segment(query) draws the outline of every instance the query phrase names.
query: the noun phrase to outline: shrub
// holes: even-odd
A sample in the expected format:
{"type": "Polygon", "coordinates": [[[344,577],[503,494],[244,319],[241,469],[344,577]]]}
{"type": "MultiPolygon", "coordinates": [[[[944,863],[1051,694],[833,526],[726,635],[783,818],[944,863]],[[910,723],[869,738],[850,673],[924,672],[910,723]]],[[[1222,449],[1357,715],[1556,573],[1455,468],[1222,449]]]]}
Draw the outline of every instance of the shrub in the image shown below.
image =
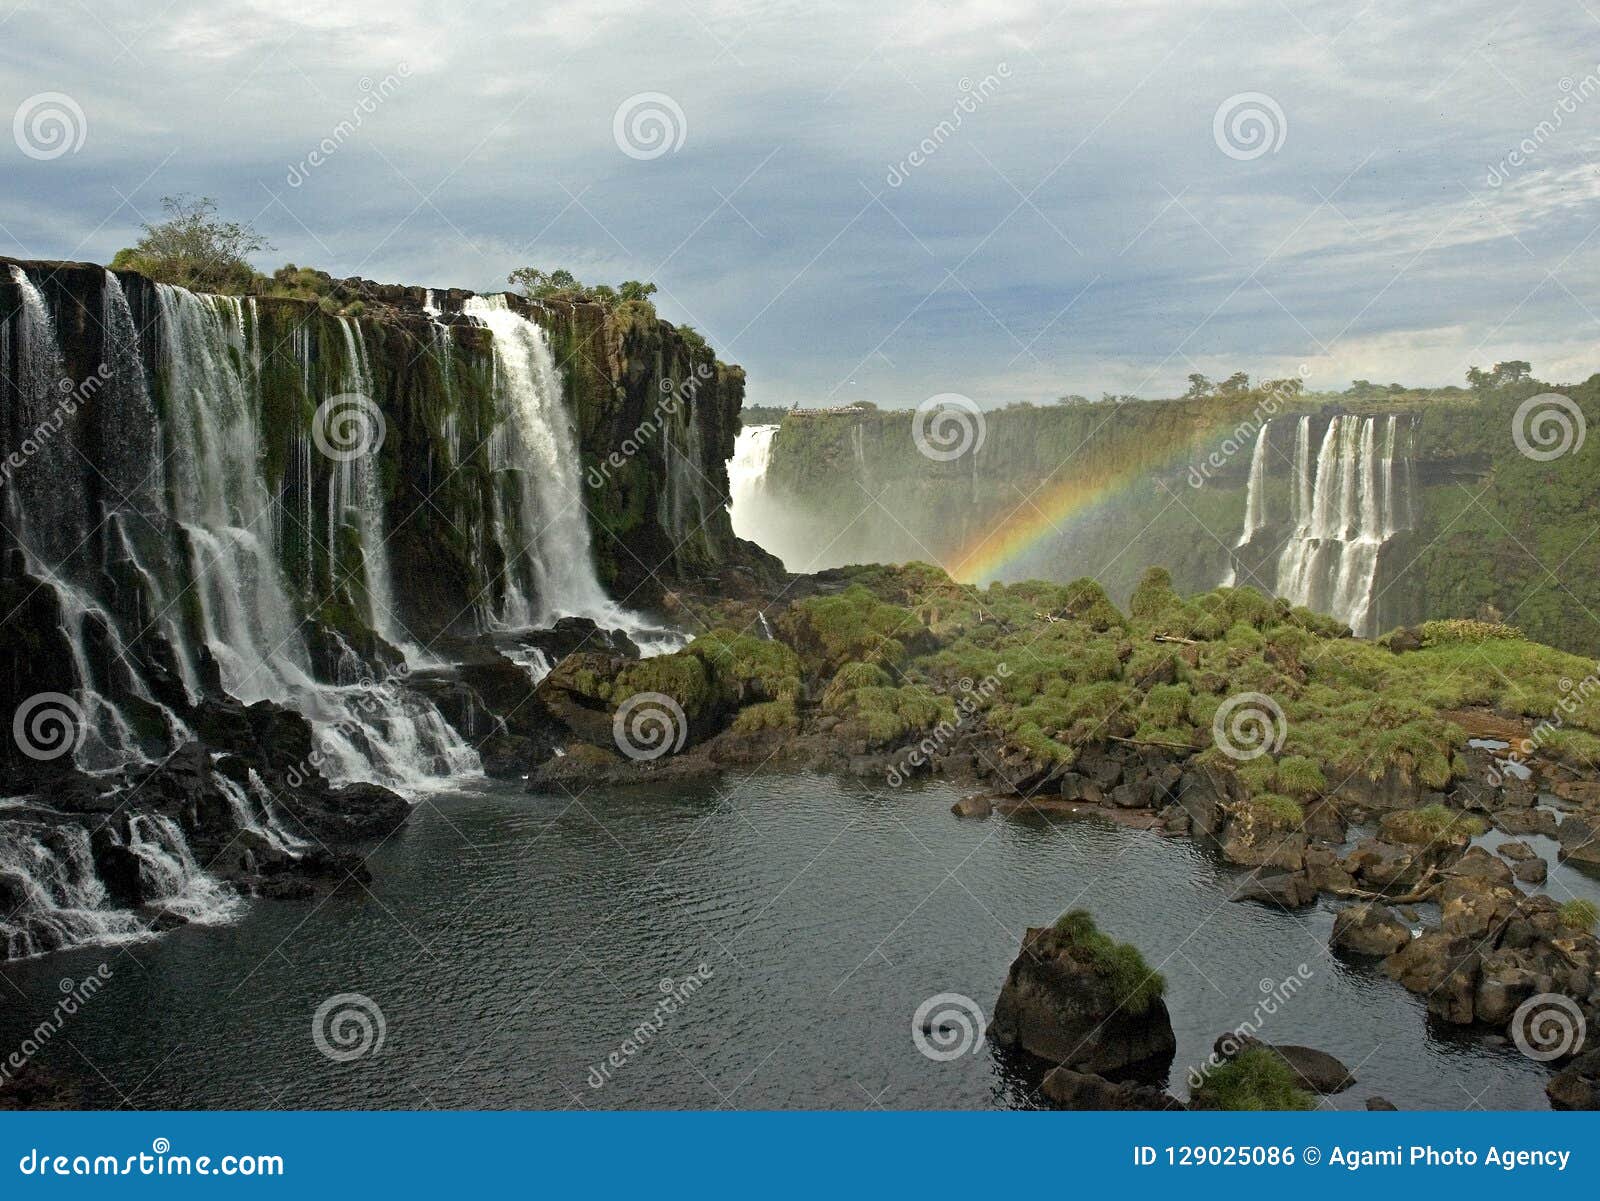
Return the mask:
{"type": "Polygon", "coordinates": [[[1600,918],[1600,909],[1594,902],[1584,899],[1573,899],[1561,905],[1558,914],[1563,925],[1584,932],[1591,930],[1600,918]]]}
{"type": "Polygon", "coordinates": [[[1198,1109],[1233,1111],[1303,1111],[1313,1109],[1317,1103],[1311,1094],[1300,1087],[1292,1070],[1278,1055],[1263,1047],[1251,1047],[1232,1060],[1212,1070],[1200,1087],[1191,1094],[1191,1105],[1198,1109]]]}
{"type": "Polygon", "coordinates": [[[1054,924],[1053,929],[1070,943],[1075,953],[1104,975],[1126,1012],[1136,1015],[1144,1013],[1164,994],[1166,981],[1162,975],[1150,968],[1137,948],[1128,943],[1119,943],[1099,930],[1092,916],[1086,910],[1076,909],[1063,914],[1054,924]]]}
{"type": "Polygon", "coordinates": [[[117,251],[111,268],[136,270],[160,282],[208,292],[235,293],[249,291],[257,279],[247,257],[272,248],[269,242],[250,225],[218,220],[215,200],[179,194],[163,197],[161,203],[168,216],[164,221],[143,224],[144,234],[134,246],[117,251]]]}

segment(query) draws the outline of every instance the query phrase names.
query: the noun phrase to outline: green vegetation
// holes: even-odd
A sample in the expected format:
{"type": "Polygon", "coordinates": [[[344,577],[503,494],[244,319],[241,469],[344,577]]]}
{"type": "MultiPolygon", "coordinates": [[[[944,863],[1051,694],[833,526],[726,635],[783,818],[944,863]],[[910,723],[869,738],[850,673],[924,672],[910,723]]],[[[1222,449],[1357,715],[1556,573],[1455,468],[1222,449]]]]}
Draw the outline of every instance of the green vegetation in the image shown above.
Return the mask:
{"type": "Polygon", "coordinates": [[[251,292],[258,277],[248,261],[249,256],[271,249],[270,243],[249,225],[223,221],[216,216],[218,206],[212,198],[181,195],[163,197],[161,204],[168,216],[164,221],[143,224],[144,236],[132,247],[119,250],[111,264],[113,269],[138,271],[160,281],[196,290],[227,293],[251,292]]]}
{"type": "MultiPolygon", "coordinates": [[[[506,280],[530,299],[553,299],[582,303],[597,303],[611,310],[625,302],[639,302],[654,310],[649,298],[657,292],[657,285],[630,279],[614,287],[607,285],[586,285],[565,269],[546,271],[532,266],[513,269],[506,280]]],[[[699,346],[704,347],[704,339],[693,334],[699,346]]]]}
{"type": "Polygon", "coordinates": [[[1568,928],[1585,932],[1591,931],[1600,917],[1600,907],[1593,902],[1583,899],[1573,899],[1563,904],[1558,911],[1561,923],[1568,928]]]}
{"type": "Polygon", "coordinates": [[[1315,1108],[1315,1098],[1300,1086],[1292,1069],[1277,1055],[1264,1047],[1250,1047],[1232,1060],[1212,1069],[1201,1086],[1191,1094],[1191,1105],[1198,1109],[1233,1111],[1303,1111],[1315,1108]]]}
{"type": "Polygon", "coordinates": [[[1163,996],[1166,984],[1164,977],[1149,967],[1139,950],[1130,944],[1117,942],[1099,930],[1092,916],[1086,910],[1076,909],[1063,914],[1054,924],[1052,929],[1072,946],[1073,952],[1106,977],[1125,1012],[1135,1015],[1144,1013],[1163,996]]]}
{"type": "Polygon", "coordinates": [[[1487,824],[1483,819],[1447,807],[1441,804],[1431,804],[1417,809],[1387,814],[1383,821],[1383,830],[1386,836],[1396,841],[1416,845],[1424,845],[1473,838],[1485,832],[1487,824]]]}

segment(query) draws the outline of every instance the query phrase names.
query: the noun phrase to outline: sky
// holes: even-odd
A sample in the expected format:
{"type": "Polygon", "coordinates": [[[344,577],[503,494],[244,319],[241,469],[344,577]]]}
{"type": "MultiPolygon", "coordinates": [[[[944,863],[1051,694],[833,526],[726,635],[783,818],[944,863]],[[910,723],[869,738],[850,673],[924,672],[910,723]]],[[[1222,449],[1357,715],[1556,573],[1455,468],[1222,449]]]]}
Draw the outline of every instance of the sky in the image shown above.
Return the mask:
{"type": "Polygon", "coordinates": [[[1367,4],[1302,0],[747,4],[708,0],[479,3],[0,0],[0,111],[14,136],[0,139],[0,255],[108,261],[174,193],[206,194],[273,242],[258,268],[290,262],[383,281],[498,290],[515,266],[565,267],[587,282],[653,279],[662,316],[692,325],[749,374],[747,404],[908,406],[947,392],[992,405],[1102,392],[1174,395],[1189,374],[1303,375],[1310,389],[1343,388],[1351,381],[1459,384],[1469,365],[1528,358],[1542,379],[1573,383],[1600,369],[1600,165],[1600,0],[1367,4]]]}

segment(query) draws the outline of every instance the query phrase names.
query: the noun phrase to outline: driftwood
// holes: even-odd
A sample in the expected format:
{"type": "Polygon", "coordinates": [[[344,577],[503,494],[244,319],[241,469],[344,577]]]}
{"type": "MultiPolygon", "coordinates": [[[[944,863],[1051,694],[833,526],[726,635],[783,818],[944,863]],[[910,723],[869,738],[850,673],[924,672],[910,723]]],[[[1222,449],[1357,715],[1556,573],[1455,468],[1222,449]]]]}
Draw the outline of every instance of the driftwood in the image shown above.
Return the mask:
{"type": "Polygon", "coordinates": [[[1183,751],[1194,752],[1201,749],[1189,744],[1182,744],[1157,740],[1140,739],[1107,735],[1105,740],[1119,743],[1140,746],[1153,746],[1183,751]]]}
{"type": "Polygon", "coordinates": [[[1162,634],[1156,634],[1152,636],[1152,640],[1159,643],[1165,643],[1185,645],[1189,646],[1200,645],[1197,640],[1179,636],[1162,634]]]}

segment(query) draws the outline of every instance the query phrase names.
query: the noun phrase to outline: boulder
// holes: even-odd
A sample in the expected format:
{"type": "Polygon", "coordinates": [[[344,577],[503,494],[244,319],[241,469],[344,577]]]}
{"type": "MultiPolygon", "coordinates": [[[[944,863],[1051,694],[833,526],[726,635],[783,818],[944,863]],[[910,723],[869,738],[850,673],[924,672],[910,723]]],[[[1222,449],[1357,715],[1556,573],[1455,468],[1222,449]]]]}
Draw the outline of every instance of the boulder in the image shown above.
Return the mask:
{"type": "Polygon", "coordinates": [[[1370,1111],[1397,1111],[1397,1107],[1391,1102],[1381,1096],[1375,1095],[1366,1099],[1365,1108],[1370,1111]]]}
{"type": "Polygon", "coordinates": [[[1342,1062],[1330,1054],[1308,1047],[1290,1044],[1268,1044],[1252,1037],[1230,1032],[1219,1037],[1214,1045],[1215,1055],[1226,1062],[1253,1048],[1265,1049],[1280,1059],[1296,1077],[1300,1086],[1310,1092],[1326,1095],[1337,1093],[1349,1088],[1356,1081],[1351,1072],[1342,1062]]]}
{"type": "Polygon", "coordinates": [[[1553,838],[1558,837],[1558,823],[1556,814],[1552,810],[1541,808],[1509,809],[1498,810],[1492,814],[1492,820],[1496,827],[1510,834],[1524,835],[1535,834],[1553,838]]]}
{"type": "Polygon", "coordinates": [[[1425,997],[1429,1012],[1448,1022],[1464,1025],[1473,1023],[1481,957],[1479,940],[1458,936],[1446,930],[1430,930],[1415,938],[1384,962],[1385,971],[1409,990],[1425,997]]]}
{"type": "Polygon", "coordinates": [[[1600,1050],[1591,1050],[1580,1055],[1569,1063],[1547,1083],[1546,1091],[1553,1110],[1588,1111],[1600,1110],[1600,1050]]]}
{"type": "Polygon", "coordinates": [[[1134,1070],[1163,1075],[1175,1054],[1176,1041],[1167,1007],[1158,996],[1136,1010],[1099,953],[1085,946],[1072,934],[1053,927],[1027,929],[1020,954],[1012,964],[995,1007],[989,1033],[997,1044],[1021,1049],[1042,1060],[1095,1074],[1118,1074],[1134,1070]]]}
{"type": "Polygon", "coordinates": [[[1596,819],[1589,815],[1568,815],[1559,823],[1558,834],[1563,857],[1585,863],[1600,864],[1600,833],[1596,827],[1596,819]]]}
{"type": "Polygon", "coordinates": [[[1500,856],[1513,864],[1536,857],[1536,853],[1527,843],[1513,839],[1502,843],[1496,850],[1500,856]]]}
{"type": "Polygon", "coordinates": [[[1160,1088],[1129,1082],[1114,1082],[1095,1074],[1080,1072],[1065,1066],[1050,1069],[1042,1081],[1041,1092],[1055,1105],[1063,1109],[1078,1111],[1168,1111],[1185,1109],[1184,1104],[1160,1088]]]}
{"type": "Polygon", "coordinates": [[[1335,948],[1352,954],[1376,957],[1387,957],[1399,951],[1412,941],[1412,931],[1394,912],[1381,904],[1362,903],[1349,906],[1339,911],[1335,918],[1330,943],[1335,948]]]}
{"type": "Polygon", "coordinates": [[[1288,909],[1300,908],[1313,904],[1317,896],[1317,890],[1305,872],[1259,872],[1253,873],[1242,882],[1232,897],[1232,901],[1255,901],[1288,909]]]}
{"type": "Polygon", "coordinates": [[[992,801],[988,797],[981,795],[974,795],[961,798],[951,806],[951,810],[957,817],[965,817],[986,818],[992,815],[994,808],[992,801]]]}
{"type": "Polygon", "coordinates": [[[1516,863],[1513,868],[1513,874],[1518,881],[1533,885],[1544,884],[1548,878],[1548,864],[1544,859],[1537,857],[1516,863]]]}

